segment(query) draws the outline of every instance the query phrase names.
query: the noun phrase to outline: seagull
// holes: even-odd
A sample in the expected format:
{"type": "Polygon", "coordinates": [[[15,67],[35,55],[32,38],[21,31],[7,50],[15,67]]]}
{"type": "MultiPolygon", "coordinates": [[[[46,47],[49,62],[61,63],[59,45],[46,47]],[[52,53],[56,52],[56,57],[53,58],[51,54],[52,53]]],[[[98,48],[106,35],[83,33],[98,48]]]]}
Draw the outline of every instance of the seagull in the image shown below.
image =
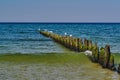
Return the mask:
{"type": "Polygon", "coordinates": [[[39,27],[38,31],[42,30],[40,29],[39,27]]]}
{"type": "Polygon", "coordinates": [[[51,33],[53,33],[53,31],[48,31],[51,33]]]}
{"type": "Polygon", "coordinates": [[[65,36],[67,35],[66,31],[65,34],[64,32],[65,36]]]}
{"type": "Polygon", "coordinates": [[[44,31],[47,31],[47,29],[44,29],[44,31]]]}
{"type": "Polygon", "coordinates": [[[71,37],[72,37],[72,34],[68,35],[71,37]]]}
{"type": "Polygon", "coordinates": [[[92,56],[92,51],[86,50],[85,52],[85,56],[86,55],[92,56]]]}

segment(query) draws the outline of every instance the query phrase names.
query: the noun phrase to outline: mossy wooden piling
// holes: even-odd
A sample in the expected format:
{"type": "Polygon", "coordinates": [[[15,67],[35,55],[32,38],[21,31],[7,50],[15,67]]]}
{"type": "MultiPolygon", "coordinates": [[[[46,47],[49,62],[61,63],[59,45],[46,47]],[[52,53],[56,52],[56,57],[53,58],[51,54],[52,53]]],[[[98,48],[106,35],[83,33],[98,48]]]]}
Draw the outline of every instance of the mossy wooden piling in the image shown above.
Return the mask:
{"type": "MultiPolygon", "coordinates": [[[[48,31],[40,31],[40,34],[45,35],[43,36],[49,37],[55,41],[56,42],[63,45],[64,46],[69,49],[74,51],[81,52],[88,50],[92,51],[92,55],[89,56],[92,61],[100,64],[103,68],[107,68],[112,70],[116,70],[114,64],[114,56],[111,54],[110,49],[110,45],[106,45],[104,49],[104,47],[101,47],[100,50],[97,44],[98,43],[94,43],[93,45],[92,40],[87,40],[85,37],[84,41],[80,38],[70,37],[72,36],[65,36],[67,35],[63,36],[58,34],[52,33],[48,31]]],[[[120,64],[117,69],[120,74],[120,64]]]]}
{"type": "Polygon", "coordinates": [[[97,45],[97,43],[95,43],[92,47],[91,51],[92,49],[92,58],[93,56],[92,61],[94,62],[98,62],[99,60],[99,49],[97,45]]]}
{"type": "Polygon", "coordinates": [[[119,74],[120,72],[120,64],[119,64],[117,69],[118,71],[119,74]]]}
{"type": "Polygon", "coordinates": [[[108,67],[109,65],[110,58],[111,54],[110,51],[110,47],[111,46],[107,45],[105,47],[105,56],[106,60],[105,67],[108,67]]]}

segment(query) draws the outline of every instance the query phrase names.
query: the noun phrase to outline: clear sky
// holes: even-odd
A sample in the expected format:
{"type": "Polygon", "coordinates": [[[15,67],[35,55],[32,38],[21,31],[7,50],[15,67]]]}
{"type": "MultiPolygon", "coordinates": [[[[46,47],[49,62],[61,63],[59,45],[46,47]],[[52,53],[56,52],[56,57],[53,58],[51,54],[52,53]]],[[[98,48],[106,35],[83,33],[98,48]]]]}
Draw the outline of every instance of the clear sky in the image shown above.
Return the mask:
{"type": "Polygon", "coordinates": [[[120,22],[120,0],[0,0],[0,22],[120,22]]]}

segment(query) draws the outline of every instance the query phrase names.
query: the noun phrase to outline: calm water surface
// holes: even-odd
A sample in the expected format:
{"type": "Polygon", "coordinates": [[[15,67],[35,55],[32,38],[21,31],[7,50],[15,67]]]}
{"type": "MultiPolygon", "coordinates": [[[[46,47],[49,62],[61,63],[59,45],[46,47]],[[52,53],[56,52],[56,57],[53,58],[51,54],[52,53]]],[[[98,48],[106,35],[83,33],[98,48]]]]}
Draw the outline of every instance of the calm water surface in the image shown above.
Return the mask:
{"type": "Polygon", "coordinates": [[[58,33],[59,34],[64,35],[65,32],[69,34],[71,34],[76,37],[83,38],[85,38],[93,40],[94,42],[98,42],[98,45],[103,47],[107,44],[110,44],[111,46],[111,52],[117,53],[115,52],[120,52],[119,45],[120,47],[120,24],[96,24],[89,24],[85,23],[81,24],[80,23],[72,24],[68,24],[66,23],[62,24],[58,23],[60,24],[54,23],[56,24],[41,23],[31,24],[33,23],[23,24],[19,23],[19,24],[14,23],[10,24],[6,23],[7,24],[0,24],[0,53],[38,53],[55,52],[61,52],[65,51],[50,39],[43,36],[39,34],[38,29],[45,29],[53,31],[54,33],[58,33]]]}

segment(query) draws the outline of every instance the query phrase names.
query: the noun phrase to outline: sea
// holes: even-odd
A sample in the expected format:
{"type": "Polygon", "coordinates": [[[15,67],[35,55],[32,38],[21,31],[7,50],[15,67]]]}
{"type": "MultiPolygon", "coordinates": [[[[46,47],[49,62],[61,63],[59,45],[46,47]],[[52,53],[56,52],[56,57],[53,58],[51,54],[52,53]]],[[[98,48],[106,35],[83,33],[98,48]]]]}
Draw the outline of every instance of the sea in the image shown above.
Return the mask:
{"type": "Polygon", "coordinates": [[[72,35],[74,37],[82,38],[84,41],[84,38],[88,39],[93,41],[93,43],[97,42],[98,46],[101,47],[105,47],[106,44],[110,45],[111,51],[113,53],[120,53],[120,23],[0,23],[0,54],[16,53],[27,54],[33,54],[46,53],[50,53],[54,52],[56,53],[60,53],[64,52],[65,49],[58,44],[53,41],[52,39],[45,37],[44,36],[40,34],[38,30],[45,30],[43,29],[50,31],[54,31],[52,32],[58,34],[62,35],[65,35],[66,32],[68,35],[72,35]]]}

